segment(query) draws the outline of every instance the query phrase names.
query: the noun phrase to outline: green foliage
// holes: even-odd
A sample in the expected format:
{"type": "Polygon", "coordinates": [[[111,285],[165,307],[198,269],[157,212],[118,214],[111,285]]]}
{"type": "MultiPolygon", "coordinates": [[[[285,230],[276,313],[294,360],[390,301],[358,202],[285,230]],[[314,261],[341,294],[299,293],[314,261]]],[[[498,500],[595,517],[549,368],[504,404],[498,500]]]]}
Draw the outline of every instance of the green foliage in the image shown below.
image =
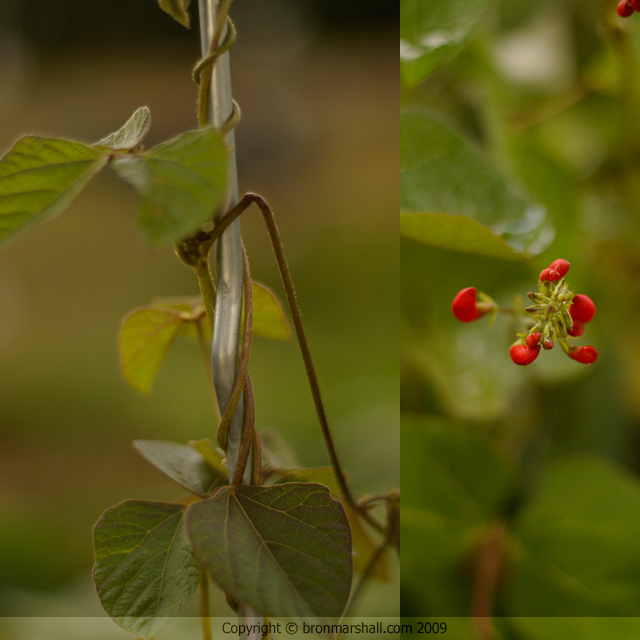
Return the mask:
{"type": "Polygon", "coordinates": [[[325,486],[309,483],[289,483],[264,487],[244,486],[222,488],[211,498],[190,505],[187,515],[187,526],[196,556],[217,583],[236,598],[272,616],[293,617],[311,617],[340,616],[346,604],[351,584],[351,538],[347,518],[341,505],[331,498],[325,486]]]}
{"type": "Polygon", "coordinates": [[[220,465],[212,466],[208,461],[196,448],[171,441],[153,440],[136,440],[133,444],[142,456],[167,476],[189,491],[199,496],[204,497],[211,495],[215,489],[228,483],[228,474],[220,465]]]}
{"type": "Polygon", "coordinates": [[[108,158],[105,152],[73,141],[31,137],[26,137],[19,140],[0,162],[0,243],[5,243],[19,233],[41,222],[55,218],[65,211],[88,183],[107,164],[108,158]]]}
{"type": "Polygon", "coordinates": [[[268,338],[278,340],[285,340],[289,338],[291,330],[290,326],[285,314],[281,303],[273,290],[262,283],[256,281],[252,281],[253,323],[253,332],[257,335],[268,338]]]}
{"type": "Polygon", "coordinates": [[[550,616],[637,616],[640,612],[640,586],[638,577],[640,569],[640,483],[635,476],[593,456],[583,455],[556,462],[548,470],[540,490],[514,523],[515,540],[512,575],[507,588],[510,610],[519,615],[533,615],[541,611],[550,616]]]}
{"type": "Polygon", "coordinates": [[[136,156],[118,158],[114,163],[114,168],[121,177],[131,183],[138,191],[142,199],[140,222],[147,241],[154,246],[163,246],[180,241],[198,230],[201,225],[211,220],[222,203],[226,189],[227,171],[227,155],[224,145],[217,132],[212,127],[199,130],[186,132],[174,139],[159,145],[153,149],[136,156]]]}
{"type": "Polygon", "coordinates": [[[140,107],[120,129],[99,141],[94,146],[106,147],[113,150],[132,150],[139,146],[148,133],[151,125],[151,118],[149,109],[146,107],[140,107]]]}
{"type": "Polygon", "coordinates": [[[128,500],[107,510],[97,522],[94,531],[95,557],[94,578],[102,605],[112,618],[121,626],[141,638],[148,639],[177,614],[197,588],[201,573],[192,553],[184,526],[185,505],[133,500],[128,500]]]}
{"type": "Polygon", "coordinates": [[[484,532],[506,499],[513,471],[504,456],[479,438],[472,436],[453,424],[426,416],[404,415],[401,423],[403,494],[401,522],[402,530],[402,584],[421,593],[419,608],[412,615],[467,615],[469,594],[462,593],[453,567],[470,559],[484,532]]]}
{"type": "Polygon", "coordinates": [[[401,115],[401,212],[413,214],[401,227],[404,236],[437,247],[504,258],[517,258],[519,254],[537,254],[545,248],[551,240],[544,209],[515,194],[495,168],[462,138],[447,127],[424,113],[413,111],[401,115]]]}
{"type": "Polygon", "coordinates": [[[492,0],[402,0],[400,4],[401,72],[404,83],[408,86],[416,86],[462,46],[485,16],[489,8],[493,4],[492,0]]]}

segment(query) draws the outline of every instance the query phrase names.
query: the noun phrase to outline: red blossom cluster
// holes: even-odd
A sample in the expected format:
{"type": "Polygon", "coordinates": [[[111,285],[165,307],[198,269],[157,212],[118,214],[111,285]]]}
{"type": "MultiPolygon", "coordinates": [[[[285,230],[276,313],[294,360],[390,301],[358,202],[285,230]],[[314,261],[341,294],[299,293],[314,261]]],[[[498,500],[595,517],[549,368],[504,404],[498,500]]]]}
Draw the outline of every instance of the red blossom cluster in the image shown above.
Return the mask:
{"type": "Polygon", "coordinates": [[[619,16],[625,18],[631,16],[635,12],[640,12],[640,0],[620,0],[617,6],[617,11],[619,16]]]}
{"type": "MultiPolygon", "coordinates": [[[[530,364],[538,357],[541,349],[550,350],[557,341],[568,356],[578,362],[589,365],[593,364],[598,358],[598,352],[593,346],[575,346],[570,343],[571,338],[579,337],[585,332],[585,324],[592,320],[596,312],[595,303],[585,294],[576,294],[568,289],[564,279],[570,268],[570,263],[562,258],[552,262],[539,276],[539,292],[530,292],[528,296],[534,304],[526,308],[526,331],[518,334],[518,340],[510,347],[510,355],[513,362],[523,366],[530,364]]],[[[490,297],[471,286],[460,291],[455,297],[452,304],[452,310],[455,317],[462,322],[472,322],[488,314],[494,314],[500,311],[515,313],[510,309],[500,308],[490,297]]]]}

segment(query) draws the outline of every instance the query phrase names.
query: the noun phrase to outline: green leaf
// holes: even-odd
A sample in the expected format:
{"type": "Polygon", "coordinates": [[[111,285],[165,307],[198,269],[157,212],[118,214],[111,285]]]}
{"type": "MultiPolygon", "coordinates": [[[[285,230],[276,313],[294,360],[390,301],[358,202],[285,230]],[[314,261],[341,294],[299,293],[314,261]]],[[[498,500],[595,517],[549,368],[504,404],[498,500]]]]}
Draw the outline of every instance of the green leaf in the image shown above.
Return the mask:
{"type": "Polygon", "coordinates": [[[543,486],[531,503],[513,524],[515,538],[509,584],[507,590],[511,615],[529,616],[639,616],[640,609],[640,484],[635,475],[593,456],[581,455],[554,463],[546,472],[543,486]]]}
{"type": "MultiPolygon", "coordinates": [[[[355,572],[362,572],[371,556],[377,548],[362,525],[359,514],[342,498],[339,486],[334,469],[330,467],[294,468],[273,468],[272,470],[277,477],[276,484],[295,482],[311,482],[326,486],[334,498],[340,501],[348,518],[352,536],[353,552],[353,564],[355,572]]],[[[375,565],[370,577],[384,580],[388,579],[388,564],[383,556],[375,565]]]]}
{"type": "Polygon", "coordinates": [[[281,304],[274,291],[262,283],[256,281],[252,281],[253,321],[253,332],[264,337],[277,340],[285,340],[289,337],[291,329],[288,321],[285,315],[281,304]]]}
{"type": "Polygon", "coordinates": [[[475,28],[484,18],[489,8],[492,4],[492,0],[400,0],[400,43],[401,73],[403,81],[409,88],[418,85],[462,46],[472,33],[475,28]]]}
{"type": "Polygon", "coordinates": [[[489,228],[470,218],[455,215],[436,213],[405,213],[400,216],[400,232],[403,237],[437,248],[505,259],[519,259],[523,257],[507,244],[503,239],[492,232],[489,228]]]}
{"type": "Polygon", "coordinates": [[[141,307],[132,311],[123,319],[118,340],[120,355],[121,368],[125,378],[134,388],[143,393],[150,393],[155,378],[170,348],[183,326],[184,320],[179,312],[173,310],[148,307],[141,307]]]}
{"type": "Polygon", "coordinates": [[[188,10],[191,0],[157,0],[161,9],[173,17],[178,22],[186,28],[190,28],[190,17],[188,13],[188,10]]]}
{"type": "Polygon", "coordinates": [[[205,497],[211,494],[215,488],[228,484],[228,473],[211,466],[202,454],[193,447],[170,441],[156,440],[136,440],[133,444],[143,457],[170,478],[186,489],[199,496],[205,497]]]}
{"type": "Polygon", "coordinates": [[[403,453],[402,481],[403,491],[401,510],[401,557],[403,585],[411,602],[417,603],[425,615],[467,615],[469,594],[466,579],[459,585],[457,568],[474,547],[498,511],[507,494],[511,478],[511,469],[504,455],[456,425],[424,416],[404,414],[401,425],[401,445],[403,453]]]}
{"type": "Polygon", "coordinates": [[[421,112],[408,112],[401,115],[401,212],[412,217],[401,224],[407,237],[437,247],[447,246],[451,249],[496,257],[509,258],[539,254],[553,239],[552,229],[547,222],[545,209],[528,201],[514,192],[495,168],[462,138],[444,125],[421,112]]]}
{"type": "Polygon", "coordinates": [[[88,183],[107,164],[108,156],[102,152],[80,143],[64,140],[35,137],[24,137],[16,142],[14,146],[0,161],[0,244],[5,243],[19,233],[44,221],[53,219],[65,211],[88,183]]]}
{"type": "Polygon", "coordinates": [[[176,138],[140,155],[115,159],[113,166],[121,177],[131,183],[140,193],[142,200],[140,220],[147,241],[154,246],[162,246],[182,240],[197,231],[201,225],[211,220],[222,203],[225,195],[227,176],[227,152],[217,132],[211,128],[185,132],[176,138]]]}
{"type": "Polygon", "coordinates": [[[182,505],[136,500],[128,500],[109,509],[101,516],[94,528],[95,562],[93,574],[101,602],[106,611],[120,626],[142,638],[148,639],[177,614],[196,589],[200,578],[200,569],[192,553],[183,522],[186,507],[182,505]]]}
{"type": "Polygon", "coordinates": [[[224,484],[228,484],[228,469],[221,462],[227,457],[217,450],[211,439],[202,439],[197,441],[189,441],[188,445],[196,450],[205,458],[208,463],[218,474],[226,479],[224,484]]]}
{"type": "Polygon", "coordinates": [[[246,602],[265,615],[277,617],[333,617],[341,614],[346,604],[350,589],[352,569],[351,556],[351,536],[346,515],[340,503],[332,499],[326,487],[310,483],[290,483],[263,487],[245,486],[222,488],[213,497],[190,505],[187,514],[187,527],[196,557],[218,584],[238,600],[246,602]]]}
{"type": "Polygon", "coordinates": [[[151,123],[150,110],[146,107],[142,107],[138,109],[120,129],[99,141],[93,146],[100,146],[109,148],[113,150],[131,150],[139,146],[148,133],[151,123]]]}

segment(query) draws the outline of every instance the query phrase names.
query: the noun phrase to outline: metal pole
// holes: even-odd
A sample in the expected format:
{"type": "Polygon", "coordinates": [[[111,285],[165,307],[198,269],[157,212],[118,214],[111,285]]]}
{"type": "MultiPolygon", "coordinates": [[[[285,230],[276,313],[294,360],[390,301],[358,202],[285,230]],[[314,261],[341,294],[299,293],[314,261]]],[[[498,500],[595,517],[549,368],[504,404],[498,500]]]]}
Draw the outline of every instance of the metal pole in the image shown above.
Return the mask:
{"type": "MultiPolygon", "coordinates": [[[[211,353],[211,362],[214,385],[222,414],[227,405],[237,376],[243,290],[243,269],[240,220],[236,219],[215,244],[216,262],[216,298],[211,353]]],[[[225,52],[213,64],[209,109],[209,123],[219,130],[227,123],[233,111],[229,52],[225,52]]],[[[229,477],[233,476],[237,461],[242,436],[244,417],[244,401],[241,397],[229,426],[227,437],[227,454],[229,477]]],[[[221,0],[199,0],[200,27],[202,56],[207,56],[221,0]]],[[[222,215],[238,203],[238,189],[234,131],[230,130],[224,140],[229,156],[227,198],[221,211],[222,215]]],[[[261,625],[264,619],[251,607],[241,603],[238,614],[249,625],[261,625]]],[[[252,482],[252,465],[249,460],[243,481],[248,484],[252,482]]],[[[261,633],[251,633],[248,637],[257,639],[261,637],[261,633]]],[[[226,28],[219,42],[226,37],[226,28]]]]}

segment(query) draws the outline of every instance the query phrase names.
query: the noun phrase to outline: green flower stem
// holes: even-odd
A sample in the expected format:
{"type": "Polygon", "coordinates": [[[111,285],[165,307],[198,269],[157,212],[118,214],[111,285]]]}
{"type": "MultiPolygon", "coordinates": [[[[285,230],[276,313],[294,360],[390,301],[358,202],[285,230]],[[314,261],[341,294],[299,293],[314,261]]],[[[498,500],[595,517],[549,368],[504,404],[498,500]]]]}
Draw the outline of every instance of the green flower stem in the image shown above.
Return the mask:
{"type": "Polygon", "coordinates": [[[193,268],[197,276],[207,317],[209,322],[209,326],[212,330],[214,317],[216,289],[210,272],[208,258],[198,260],[193,268]]]}
{"type": "Polygon", "coordinates": [[[205,335],[204,329],[202,325],[203,319],[202,318],[195,322],[198,338],[198,342],[205,367],[207,378],[212,394],[213,402],[217,420],[220,424],[222,418],[218,402],[211,370],[210,366],[209,343],[205,335]]]}

